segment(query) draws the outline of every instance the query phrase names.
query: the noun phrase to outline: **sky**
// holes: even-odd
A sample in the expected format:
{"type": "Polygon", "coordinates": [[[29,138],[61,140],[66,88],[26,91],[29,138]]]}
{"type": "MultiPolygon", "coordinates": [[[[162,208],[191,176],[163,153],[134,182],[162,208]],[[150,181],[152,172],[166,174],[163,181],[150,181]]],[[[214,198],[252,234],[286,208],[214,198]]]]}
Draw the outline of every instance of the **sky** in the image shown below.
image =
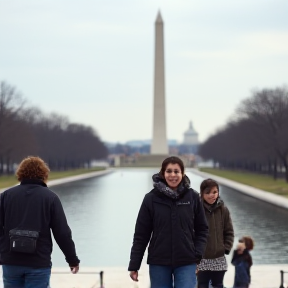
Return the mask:
{"type": "Polygon", "coordinates": [[[164,23],[167,137],[181,142],[191,120],[201,143],[226,123],[232,116],[240,102],[251,95],[252,89],[273,88],[288,84],[288,1],[284,0],[139,0],[41,0],[0,0],[0,79],[16,87],[29,102],[29,105],[38,107],[46,113],[54,112],[68,117],[70,121],[92,126],[103,141],[124,143],[129,140],[140,140],[151,139],[152,135],[154,56],[154,27],[157,14],[160,9],[164,23]]]}

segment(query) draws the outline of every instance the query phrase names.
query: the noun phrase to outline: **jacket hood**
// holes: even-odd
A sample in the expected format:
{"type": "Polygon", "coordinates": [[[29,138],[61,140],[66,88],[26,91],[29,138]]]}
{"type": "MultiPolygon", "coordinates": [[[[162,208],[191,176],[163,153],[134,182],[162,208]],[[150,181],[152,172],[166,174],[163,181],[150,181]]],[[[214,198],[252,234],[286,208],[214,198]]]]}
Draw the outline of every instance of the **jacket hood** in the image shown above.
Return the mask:
{"type": "Polygon", "coordinates": [[[182,180],[178,186],[176,190],[172,190],[167,184],[165,180],[161,174],[159,173],[152,175],[153,185],[160,193],[162,193],[168,197],[174,199],[178,199],[186,190],[190,188],[190,180],[185,174],[182,180]]]}

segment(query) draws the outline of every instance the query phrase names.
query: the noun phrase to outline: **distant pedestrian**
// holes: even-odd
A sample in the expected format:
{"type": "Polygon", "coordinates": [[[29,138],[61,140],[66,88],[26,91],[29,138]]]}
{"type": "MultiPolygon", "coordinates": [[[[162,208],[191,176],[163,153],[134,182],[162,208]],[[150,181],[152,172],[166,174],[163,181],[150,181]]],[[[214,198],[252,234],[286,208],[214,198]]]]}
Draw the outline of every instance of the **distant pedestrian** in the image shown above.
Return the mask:
{"type": "Polygon", "coordinates": [[[198,288],[208,288],[211,280],[212,287],[217,288],[223,288],[223,281],[226,270],[227,271],[228,267],[225,256],[225,254],[229,254],[233,246],[234,238],[234,232],[229,210],[224,204],[223,200],[219,197],[219,185],[214,179],[205,179],[200,186],[200,192],[201,200],[203,204],[209,228],[208,240],[205,252],[203,258],[198,266],[197,280],[198,284],[198,288]]]}
{"type": "Polygon", "coordinates": [[[250,269],[253,263],[252,258],[249,251],[251,251],[254,247],[254,243],[253,239],[249,236],[245,236],[240,239],[236,249],[233,254],[232,261],[231,260],[232,263],[235,267],[235,273],[234,284],[233,288],[248,288],[251,282],[251,278],[250,269]]]}
{"type": "Polygon", "coordinates": [[[75,247],[70,230],[59,197],[47,187],[48,176],[50,171],[47,165],[41,158],[31,156],[24,159],[17,168],[16,175],[21,184],[4,191],[1,195],[0,208],[0,260],[3,270],[3,276],[4,288],[47,288],[49,285],[52,262],[51,264],[52,243],[51,230],[56,241],[65,256],[72,273],[77,273],[79,269],[79,260],[76,254],[75,247]]]}
{"type": "Polygon", "coordinates": [[[182,160],[177,157],[168,157],[163,162],[160,172],[156,174],[152,177],[154,183],[151,192],[146,194],[139,211],[135,229],[133,244],[131,251],[130,261],[128,270],[133,281],[138,281],[138,273],[146,247],[149,243],[147,264],[149,264],[149,268],[151,288],[170,288],[174,287],[181,288],[195,288],[196,280],[196,265],[201,259],[204,252],[207,239],[208,229],[207,223],[203,208],[199,198],[199,194],[190,187],[190,181],[184,172],[184,166],[182,160]]]}

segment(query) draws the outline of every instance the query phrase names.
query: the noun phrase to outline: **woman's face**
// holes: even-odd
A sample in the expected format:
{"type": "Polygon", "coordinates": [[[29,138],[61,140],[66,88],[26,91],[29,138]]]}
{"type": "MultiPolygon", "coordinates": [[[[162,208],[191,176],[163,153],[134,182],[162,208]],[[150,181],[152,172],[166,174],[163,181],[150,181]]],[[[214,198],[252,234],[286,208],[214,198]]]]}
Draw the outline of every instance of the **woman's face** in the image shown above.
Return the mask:
{"type": "Polygon", "coordinates": [[[205,201],[209,204],[213,204],[217,199],[218,198],[219,192],[216,186],[212,187],[209,192],[204,191],[203,197],[205,201]]]}
{"type": "Polygon", "coordinates": [[[183,174],[182,174],[180,166],[177,164],[173,164],[171,163],[167,165],[167,166],[164,173],[164,177],[168,185],[171,189],[176,189],[182,180],[183,178],[183,174]]]}

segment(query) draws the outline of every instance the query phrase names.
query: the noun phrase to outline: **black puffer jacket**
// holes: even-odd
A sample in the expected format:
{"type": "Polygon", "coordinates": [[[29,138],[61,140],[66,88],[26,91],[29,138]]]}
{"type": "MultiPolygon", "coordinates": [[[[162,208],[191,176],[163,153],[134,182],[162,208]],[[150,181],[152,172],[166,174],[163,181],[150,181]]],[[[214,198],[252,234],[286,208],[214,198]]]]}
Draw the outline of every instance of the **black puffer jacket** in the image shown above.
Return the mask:
{"type": "Polygon", "coordinates": [[[204,253],[208,231],[208,227],[203,208],[199,198],[199,194],[190,188],[190,181],[186,175],[175,197],[170,188],[166,186],[165,181],[156,175],[153,178],[155,187],[150,193],[146,194],[140,208],[136,224],[128,271],[139,271],[145,250],[150,239],[147,264],[179,266],[192,264],[198,262],[204,253]]]}

